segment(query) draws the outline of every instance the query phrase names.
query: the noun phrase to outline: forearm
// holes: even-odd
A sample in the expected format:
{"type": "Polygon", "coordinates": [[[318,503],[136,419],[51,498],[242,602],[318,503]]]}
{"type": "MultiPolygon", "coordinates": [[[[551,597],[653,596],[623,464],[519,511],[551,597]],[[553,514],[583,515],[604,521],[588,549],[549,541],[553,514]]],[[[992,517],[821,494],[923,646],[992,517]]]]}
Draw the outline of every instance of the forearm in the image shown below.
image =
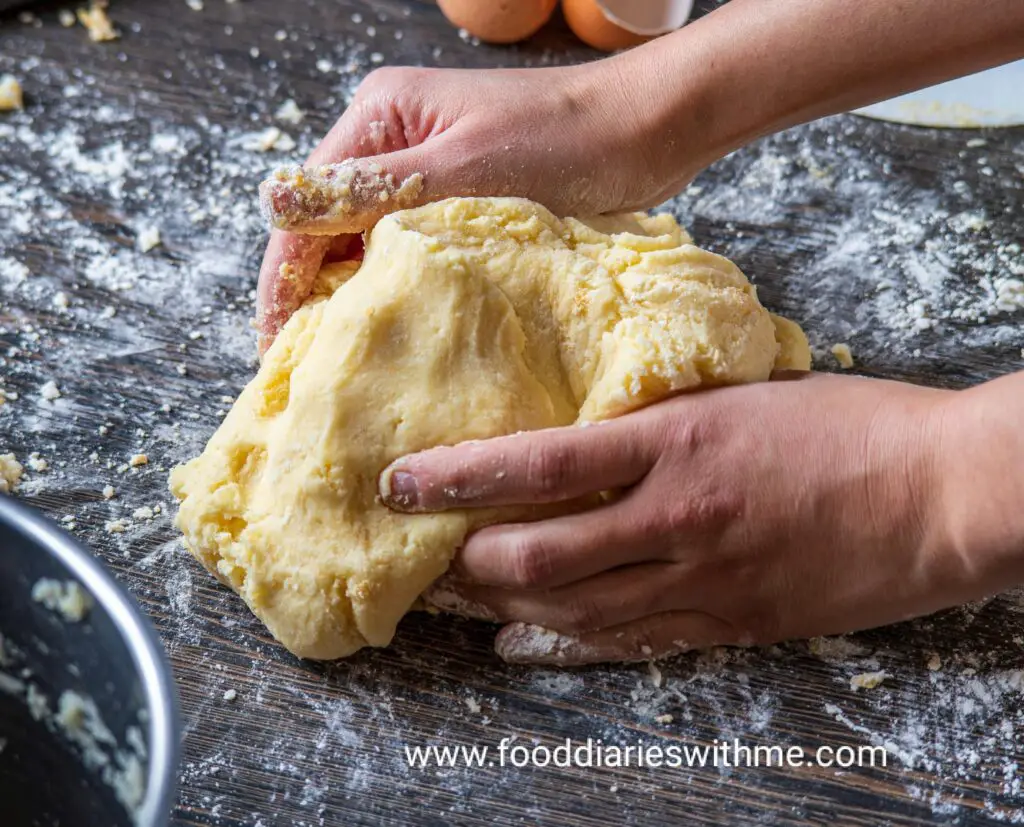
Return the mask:
{"type": "Polygon", "coordinates": [[[937,448],[937,470],[941,477],[941,524],[945,544],[962,560],[976,586],[976,597],[1024,583],[1024,371],[954,395],[943,414],[942,436],[937,448]]]}
{"type": "Polygon", "coordinates": [[[830,114],[844,111],[1024,56],[1024,3],[1019,0],[740,0],[734,1],[678,32],[613,59],[618,73],[634,81],[632,94],[650,111],[651,128],[664,137],[667,148],[674,144],[700,153],[706,164],[757,137],[830,114]],[[638,78],[642,91],[637,97],[635,89],[638,78]]]}

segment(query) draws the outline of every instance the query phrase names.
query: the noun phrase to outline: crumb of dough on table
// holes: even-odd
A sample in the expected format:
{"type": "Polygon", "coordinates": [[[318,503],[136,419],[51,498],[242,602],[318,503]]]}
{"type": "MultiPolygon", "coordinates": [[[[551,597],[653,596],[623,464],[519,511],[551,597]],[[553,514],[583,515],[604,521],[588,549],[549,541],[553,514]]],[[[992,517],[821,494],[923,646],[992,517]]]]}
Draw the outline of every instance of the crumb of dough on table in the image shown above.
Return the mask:
{"type": "Polygon", "coordinates": [[[855,365],[851,349],[848,344],[842,343],[838,343],[832,346],[831,351],[841,369],[845,370],[850,369],[855,365]]]}
{"type": "Polygon", "coordinates": [[[859,689],[873,689],[881,685],[888,676],[886,672],[882,671],[876,671],[857,674],[850,678],[850,687],[855,691],[859,689]]]}
{"type": "Polygon", "coordinates": [[[4,454],[0,454],[0,493],[8,494],[14,490],[20,481],[24,470],[23,466],[16,459],[14,453],[8,453],[4,454]]]}
{"type": "Polygon", "coordinates": [[[24,108],[23,92],[20,82],[12,75],[8,74],[4,74],[0,76],[0,111],[9,111],[20,110],[24,108]]]}
{"type": "Polygon", "coordinates": [[[77,18],[86,29],[90,40],[94,42],[107,42],[116,40],[120,38],[120,34],[114,27],[106,11],[108,4],[107,0],[93,0],[89,7],[77,10],[77,18]]]}

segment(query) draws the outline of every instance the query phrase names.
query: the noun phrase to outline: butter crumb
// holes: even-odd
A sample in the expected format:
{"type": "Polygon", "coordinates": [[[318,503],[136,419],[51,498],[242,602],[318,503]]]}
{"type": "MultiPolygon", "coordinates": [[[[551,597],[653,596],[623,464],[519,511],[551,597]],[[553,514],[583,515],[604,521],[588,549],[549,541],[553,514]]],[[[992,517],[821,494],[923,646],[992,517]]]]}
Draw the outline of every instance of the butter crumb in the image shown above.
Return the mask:
{"type": "Polygon", "coordinates": [[[57,612],[68,622],[79,622],[84,619],[92,606],[92,598],[76,581],[70,581],[63,582],[43,577],[34,584],[31,595],[33,601],[41,604],[51,611],[57,612]]]}
{"type": "Polygon", "coordinates": [[[77,14],[78,19],[86,29],[90,40],[94,42],[106,42],[120,39],[120,33],[115,30],[106,12],[107,4],[106,0],[94,0],[88,9],[78,9],[77,14]]]}
{"type": "Polygon", "coordinates": [[[289,152],[295,149],[296,144],[293,138],[276,127],[272,126],[261,132],[246,135],[240,145],[245,150],[264,153],[274,151],[289,152]]]}
{"type": "Polygon", "coordinates": [[[9,74],[0,75],[0,111],[23,110],[24,104],[22,88],[19,81],[13,76],[9,74]]]}
{"type": "Polygon", "coordinates": [[[882,684],[888,676],[884,671],[877,671],[875,672],[866,672],[855,675],[850,678],[850,686],[852,690],[865,689],[872,689],[882,684]]]}
{"type": "Polygon", "coordinates": [[[854,361],[851,349],[846,343],[838,343],[832,346],[831,351],[841,369],[846,370],[854,367],[854,361]]]}
{"type": "Polygon", "coordinates": [[[45,383],[40,389],[40,395],[43,400],[49,401],[53,401],[61,397],[61,393],[58,387],[54,381],[50,380],[45,383]]]}
{"type": "Polygon", "coordinates": [[[8,494],[14,490],[20,481],[23,473],[23,467],[16,459],[13,453],[0,454],[0,493],[8,494]]]}
{"type": "Polygon", "coordinates": [[[147,253],[162,243],[161,235],[159,229],[155,227],[145,227],[139,231],[136,240],[139,251],[143,253],[147,253]]]}
{"type": "Polygon", "coordinates": [[[278,120],[293,125],[297,125],[302,122],[305,116],[305,112],[298,106],[294,99],[287,99],[276,111],[274,117],[278,120]]]}

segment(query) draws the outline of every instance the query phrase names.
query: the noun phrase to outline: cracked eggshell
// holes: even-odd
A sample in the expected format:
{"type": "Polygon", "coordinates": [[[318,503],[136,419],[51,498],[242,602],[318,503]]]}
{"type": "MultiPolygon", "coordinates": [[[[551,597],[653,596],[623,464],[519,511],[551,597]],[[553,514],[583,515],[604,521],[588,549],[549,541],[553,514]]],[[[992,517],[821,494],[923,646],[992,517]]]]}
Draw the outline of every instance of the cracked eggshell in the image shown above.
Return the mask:
{"type": "Polygon", "coordinates": [[[438,5],[445,16],[454,26],[464,29],[485,42],[501,44],[513,43],[528,38],[547,22],[557,4],[557,0],[438,0],[438,5]]]}
{"type": "Polygon", "coordinates": [[[563,0],[563,12],[569,26],[578,37],[592,47],[606,51],[613,51],[638,45],[654,37],[674,31],[684,25],[692,10],[693,0],[649,0],[639,3],[634,0],[563,0]]]}

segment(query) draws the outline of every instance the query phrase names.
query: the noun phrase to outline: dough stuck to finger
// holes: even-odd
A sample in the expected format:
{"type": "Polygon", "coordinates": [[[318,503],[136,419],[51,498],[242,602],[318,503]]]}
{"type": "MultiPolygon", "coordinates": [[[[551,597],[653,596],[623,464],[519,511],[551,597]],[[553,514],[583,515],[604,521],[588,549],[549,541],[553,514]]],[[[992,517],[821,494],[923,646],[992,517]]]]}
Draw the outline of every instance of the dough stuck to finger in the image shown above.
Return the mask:
{"type": "Polygon", "coordinates": [[[324,266],[312,298],[288,321],[250,383],[200,456],[172,472],[171,489],[181,501],[177,522],[192,553],[214,574],[234,589],[287,648],[298,656],[329,660],[390,642],[400,619],[445,570],[470,529],[486,524],[573,509],[572,504],[535,509],[492,509],[402,516],[385,508],[377,495],[378,474],[396,458],[435,446],[615,417],[686,389],[767,380],[784,352],[789,365],[806,360],[797,336],[782,349],[776,324],[741,271],[728,260],[696,247],[671,216],[634,214],[596,219],[560,219],[531,201],[508,198],[456,198],[383,217],[368,238],[364,261],[324,266]]]}
{"type": "Polygon", "coordinates": [[[260,204],[263,215],[273,228],[308,235],[332,235],[361,232],[373,226],[382,215],[411,206],[422,191],[424,178],[418,171],[400,181],[374,161],[350,159],[343,162],[307,168],[293,167],[280,169],[260,184],[260,204]]]}

